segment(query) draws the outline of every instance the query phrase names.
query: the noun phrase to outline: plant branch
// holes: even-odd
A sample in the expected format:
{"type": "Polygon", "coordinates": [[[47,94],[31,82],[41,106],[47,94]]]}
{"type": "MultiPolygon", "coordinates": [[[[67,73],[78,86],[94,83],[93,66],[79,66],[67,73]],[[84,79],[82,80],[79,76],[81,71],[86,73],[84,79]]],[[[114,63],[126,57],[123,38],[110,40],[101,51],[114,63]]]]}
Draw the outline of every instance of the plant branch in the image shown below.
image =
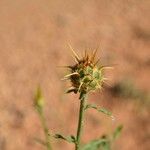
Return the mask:
{"type": "Polygon", "coordinates": [[[50,139],[49,132],[48,128],[46,124],[46,120],[42,109],[40,112],[39,110],[40,121],[41,119],[42,126],[45,136],[46,144],[47,150],[52,150],[50,143],[50,139]]]}

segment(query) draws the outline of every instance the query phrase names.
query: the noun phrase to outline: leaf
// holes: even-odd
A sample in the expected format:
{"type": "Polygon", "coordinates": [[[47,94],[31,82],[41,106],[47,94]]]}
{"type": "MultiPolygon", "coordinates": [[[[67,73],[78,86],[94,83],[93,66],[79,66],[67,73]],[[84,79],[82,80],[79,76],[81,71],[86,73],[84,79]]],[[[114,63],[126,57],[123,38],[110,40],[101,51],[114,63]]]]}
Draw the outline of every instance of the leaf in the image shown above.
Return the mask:
{"type": "Polygon", "coordinates": [[[111,150],[111,146],[110,142],[104,142],[103,144],[102,142],[101,149],[102,150],[111,150]]]}
{"type": "Polygon", "coordinates": [[[98,111],[99,112],[101,112],[108,116],[112,116],[112,113],[106,109],[104,108],[99,108],[94,104],[87,104],[85,108],[85,110],[89,108],[92,108],[98,111]]]}
{"type": "Polygon", "coordinates": [[[83,150],[100,150],[101,147],[101,150],[110,150],[110,145],[109,140],[104,138],[100,138],[100,139],[93,140],[89,143],[85,145],[80,149],[83,150]]]}
{"type": "Polygon", "coordinates": [[[106,109],[105,108],[101,108],[99,109],[98,110],[98,111],[103,113],[109,116],[112,116],[112,113],[106,109]]]}
{"type": "Polygon", "coordinates": [[[80,150],[111,150],[111,145],[114,139],[115,140],[119,136],[123,127],[122,125],[121,125],[117,127],[113,133],[113,140],[109,137],[111,136],[105,135],[104,134],[101,138],[94,140],[93,140],[87,144],[83,146],[80,150]]]}
{"type": "Polygon", "coordinates": [[[119,125],[115,130],[113,133],[113,140],[116,140],[120,135],[123,128],[123,125],[119,125]]]}
{"type": "Polygon", "coordinates": [[[60,134],[56,134],[55,133],[54,138],[59,139],[65,140],[66,141],[70,143],[75,143],[76,141],[75,137],[73,135],[66,137],[60,134]]]}

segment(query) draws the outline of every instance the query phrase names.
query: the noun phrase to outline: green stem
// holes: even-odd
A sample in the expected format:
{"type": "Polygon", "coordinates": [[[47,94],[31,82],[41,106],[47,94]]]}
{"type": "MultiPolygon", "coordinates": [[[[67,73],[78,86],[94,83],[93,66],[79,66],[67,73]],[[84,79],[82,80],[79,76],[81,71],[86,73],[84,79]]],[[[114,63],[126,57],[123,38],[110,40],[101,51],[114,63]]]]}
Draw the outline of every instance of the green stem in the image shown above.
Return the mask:
{"type": "Polygon", "coordinates": [[[42,126],[45,136],[46,144],[47,150],[52,150],[50,143],[50,139],[49,132],[48,128],[46,124],[46,120],[44,116],[43,110],[42,110],[40,111],[39,112],[40,117],[42,125],[42,126]]]}
{"type": "Polygon", "coordinates": [[[85,106],[86,102],[85,104],[86,100],[86,94],[83,94],[85,95],[81,97],[80,100],[80,106],[79,115],[78,126],[77,133],[76,137],[75,150],[79,150],[80,149],[81,139],[82,131],[84,123],[84,118],[85,106]]]}

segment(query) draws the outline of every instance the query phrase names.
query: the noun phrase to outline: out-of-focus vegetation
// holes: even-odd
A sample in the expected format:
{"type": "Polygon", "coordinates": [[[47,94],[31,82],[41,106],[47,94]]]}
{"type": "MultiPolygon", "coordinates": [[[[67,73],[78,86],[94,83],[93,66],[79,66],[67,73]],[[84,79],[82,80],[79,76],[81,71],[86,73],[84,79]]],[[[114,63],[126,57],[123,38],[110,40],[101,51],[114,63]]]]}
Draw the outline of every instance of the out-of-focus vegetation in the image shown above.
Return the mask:
{"type": "MultiPolygon", "coordinates": [[[[98,0],[62,0],[6,0],[0,0],[0,96],[0,150],[40,150],[44,148],[33,139],[37,136],[44,140],[44,133],[41,129],[41,123],[37,115],[33,109],[33,97],[34,89],[40,84],[46,101],[44,112],[48,129],[66,135],[72,135],[76,130],[76,116],[78,108],[78,101],[76,96],[66,95],[62,92],[68,86],[59,81],[65,73],[58,66],[69,64],[73,62],[66,44],[69,43],[79,52],[87,48],[94,49],[99,46],[98,55],[105,65],[116,65],[113,70],[107,72],[112,88],[105,89],[102,93],[91,94],[89,104],[95,103],[99,106],[110,109],[116,119],[112,124],[111,118],[104,115],[99,115],[94,108],[87,112],[88,123],[86,125],[85,131],[83,139],[83,143],[99,137],[104,133],[109,134],[113,128],[122,123],[124,126],[121,136],[114,144],[114,150],[149,150],[150,124],[149,117],[150,111],[149,107],[150,103],[149,96],[150,90],[150,82],[149,78],[150,70],[150,0],[98,0]]],[[[72,150],[74,145],[60,140],[52,140],[52,144],[56,150],[72,150]]]]}
{"type": "Polygon", "coordinates": [[[123,99],[127,100],[131,99],[129,100],[134,100],[138,102],[140,105],[148,107],[150,106],[150,97],[149,93],[141,89],[137,88],[133,82],[131,81],[133,80],[125,79],[123,80],[122,80],[116,83],[108,89],[109,91],[113,96],[120,97],[123,99]]]}

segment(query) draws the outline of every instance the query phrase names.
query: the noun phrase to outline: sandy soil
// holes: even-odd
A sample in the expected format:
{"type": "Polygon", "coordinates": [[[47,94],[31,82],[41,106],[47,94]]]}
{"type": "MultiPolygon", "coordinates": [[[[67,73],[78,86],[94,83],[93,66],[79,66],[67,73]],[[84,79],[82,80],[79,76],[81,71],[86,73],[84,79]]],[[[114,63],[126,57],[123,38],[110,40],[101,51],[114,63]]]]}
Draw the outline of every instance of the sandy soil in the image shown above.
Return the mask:
{"type": "MultiPolygon", "coordinates": [[[[138,89],[148,93],[150,88],[150,82],[149,78],[150,72],[150,15],[149,11],[150,7],[150,1],[132,0],[84,0],[80,1],[56,0],[1,0],[0,3],[0,150],[41,150],[44,148],[33,140],[36,137],[43,137],[43,133],[41,127],[38,117],[33,107],[33,96],[37,86],[41,85],[46,102],[45,111],[47,118],[49,129],[54,133],[63,133],[67,136],[76,132],[78,109],[79,103],[77,95],[65,95],[64,91],[67,87],[67,83],[59,81],[67,71],[58,67],[59,66],[74,63],[71,56],[67,43],[70,43],[79,54],[82,54],[83,50],[88,49],[93,50],[99,46],[98,56],[103,64],[114,65],[115,69],[106,71],[106,76],[110,79],[109,83],[112,87],[118,81],[130,79],[138,89]]],[[[114,150],[149,150],[150,126],[148,105],[149,101],[146,102],[141,99],[137,102],[133,97],[126,98],[115,96],[106,88],[101,92],[90,95],[90,103],[94,102],[111,110],[116,118],[115,122],[101,114],[98,114],[94,111],[88,112],[86,118],[87,126],[85,127],[83,141],[86,142],[105,133],[110,133],[118,124],[124,124],[124,129],[120,137],[114,144],[114,150]]],[[[69,150],[73,149],[73,145],[68,144],[63,141],[59,141],[53,140],[52,143],[56,150],[69,150]]]]}

